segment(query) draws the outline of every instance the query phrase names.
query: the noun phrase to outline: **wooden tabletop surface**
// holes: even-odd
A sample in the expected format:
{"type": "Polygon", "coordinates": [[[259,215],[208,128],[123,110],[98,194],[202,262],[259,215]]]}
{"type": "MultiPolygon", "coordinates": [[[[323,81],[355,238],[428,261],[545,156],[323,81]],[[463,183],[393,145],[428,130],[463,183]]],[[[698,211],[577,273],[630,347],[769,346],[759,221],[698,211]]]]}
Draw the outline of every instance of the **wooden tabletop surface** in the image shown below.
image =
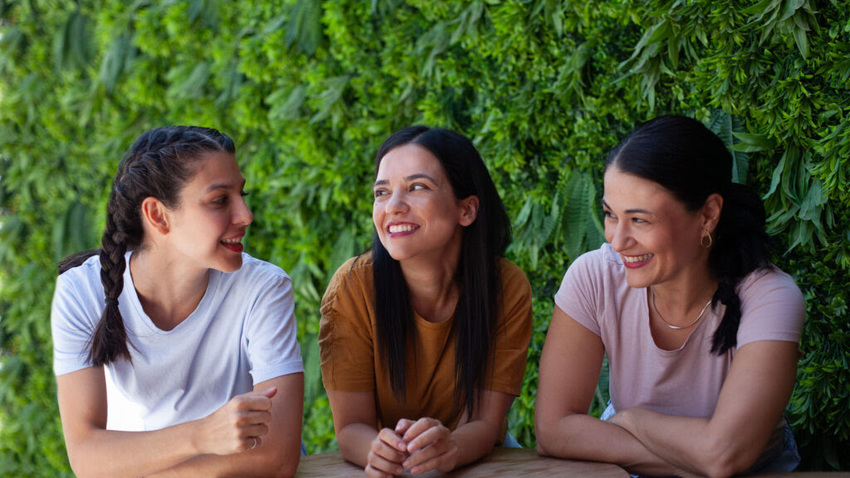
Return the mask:
{"type": "MultiPolygon", "coordinates": [[[[459,477],[468,478],[506,476],[527,478],[561,476],[579,477],[588,476],[603,478],[628,478],[628,474],[621,468],[615,465],[593,462],[588,462],[541,457],[532,449],[496,447],[489,456],[480,461],[447,474],[432,472],[417,476],[432,478],[441,477],[459,477]]],[[[340,452],[305,456],[301,458],[295,478],[324,478],[337,477],[342,478],[355,477],[359,478],[364,476],[363,469],[343,459],[340,452]]],[[[405,474],[405,477],[413,475],[405,474]]]]}

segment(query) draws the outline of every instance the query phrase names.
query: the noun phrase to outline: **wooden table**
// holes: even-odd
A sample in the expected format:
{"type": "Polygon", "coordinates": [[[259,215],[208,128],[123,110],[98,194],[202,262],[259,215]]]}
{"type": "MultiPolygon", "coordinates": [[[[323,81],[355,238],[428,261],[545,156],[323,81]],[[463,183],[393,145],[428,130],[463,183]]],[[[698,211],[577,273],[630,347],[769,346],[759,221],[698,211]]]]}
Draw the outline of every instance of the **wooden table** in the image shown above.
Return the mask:
{"type": "MultiPolygon", "coordinates": [[[[584,476],[599,478],[628,478],[628,473],[616,465],[593,462],[578,461],[541,457],[533,449],[510,448],[496,447],[489,456],[478,462],[456,470],[448,474],[444,474],[434,471],[418,476],[431,478],[442,477],[462,477],[467,478],[505,476],[527,478],[561,476],[579,477],[584,476]]],[[[328,478],[333,477],[344,478],[355,477],[359,478],[364,476],[363,469],[343,459],[340,452],[305,456],[301,458],[295,478],[328,478]]],[[[406,474],[402,476],[408,477],[413,475],[406,474]]]]}

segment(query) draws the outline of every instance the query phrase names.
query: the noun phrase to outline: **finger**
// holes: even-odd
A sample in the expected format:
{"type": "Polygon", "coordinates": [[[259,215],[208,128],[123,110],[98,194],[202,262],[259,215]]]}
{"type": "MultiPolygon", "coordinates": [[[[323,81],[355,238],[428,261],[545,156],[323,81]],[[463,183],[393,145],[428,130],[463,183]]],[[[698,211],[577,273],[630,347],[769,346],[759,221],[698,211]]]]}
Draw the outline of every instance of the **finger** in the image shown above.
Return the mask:
{"type": "MultiPolygon", "coordinates": [[[[364,470],[367,477],[372,478],[390,478],[394,476],[394,474],[388,473],[374,468],[368,464],[364,470]]],[[[400,474],[402,473],[397,473],[400,474]]]]}
{"type": "MultiPolygon", "coordinates": [[[[430,459],[418,464],[413,465],[409,468],[405,465],[409,470],[412,475],[417,475],[434,470],[439,470],[443,472],[447,472],[453,469],[456,463],[456,459],[457,449],[453,447],[445,451],[445,453],[439,453],[430,459]]],[[[430,447],[417,454],[417,455],[421,454],[427,450],[429,450],[434,447],[430,447]]]]}
{"type": "Polygon", "coordinates": [[[406,432],[415,422],[411,420],[402,418],[397,422],[395,429],[395,433],[402,437],[406,432]]]}
{"type": "Polygon", "coordinates": [[[421,418],[411,425],[403,435],[403,439],[409,443],[422,433],[431,428],[442,425],[437,419],[427,418],[421,418]]]}
{"type": "Polygon", "coordinates": [[[429,446],[445,440],[449,437],[450,431],[445,427],[439,424],[438,424],[424,430],[411,440],[408,440],[407,451],[412,454],[429,446]]]}
{"type": "Polygon", "coordinates": [[[269,427],[263,423],[259,425],[254,425],[247,427],[242,430],[242,436],[247,437],[254,437],[261,438],[269,432],[269,427]]]}
{"type": "Polygon", "coordinates": [[[249,392],[247,395],[252,396],[260,396],[265,397],[270,399],[276,395],[277,391],[277,387],[272,387],[262,390],[249,392]]]}
{"type": "Polygon", "coordinates": [[[406,454],[407,448],[407,442],[400,436],[388,428],[384,428],[379,432],[378,439],[392,449],[406,454]]]}
{"type": "Polygon", "coordinates": [[[378,472],[391,476],[403,474],[404,470],[401,464],[401,459],[398,462],[389,460],[371,451],[367,459],[367,466],[378,472]]]}

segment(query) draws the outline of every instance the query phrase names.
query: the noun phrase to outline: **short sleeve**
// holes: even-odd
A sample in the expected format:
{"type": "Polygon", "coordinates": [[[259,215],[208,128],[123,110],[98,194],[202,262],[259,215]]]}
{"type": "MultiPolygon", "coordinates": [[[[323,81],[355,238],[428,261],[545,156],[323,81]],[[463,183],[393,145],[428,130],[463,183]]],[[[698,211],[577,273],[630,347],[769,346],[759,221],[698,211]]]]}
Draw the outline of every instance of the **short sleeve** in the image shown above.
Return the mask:
{"type": "Polygon", "coordinates": [[[754,272],[742,282],[738,290],[741,301],[741,320],[737,336],[737,347],[760,340],[771,340],[800,342],[805,313],[805,302],[802,294],[791,276],[778,270],[754,272]]]}
{"type": "Polygon", "coordinates": [[[326,389],[353,392],[374,391],[376,386],[373,335],[373,314],[374,290],[372,286],[371,262],[359,256],[344,263],[336,272],[331,280],[322,300],[319,339],[323,383],[326,389]]]}
{"type": "Polygon", "coordinates": [[[80,270],[74,269],[58,276],[51,306],[51,330],[54,349],[54,373],[58,376],[93,366],[87,357],[89,344],[95,325],[100,318],[102,310],[97,310],[96,304],[103,304],[102,297],[98,300],[93,291],[85,292],[85,288],[78,289],[77,282],[84,282],[81,278],[72,276],[80,270]]]}
{"type": "Polygon", "coordinates": [[[500,323],[495,341],[494,362],[494,372],[487,386],[488,389],[517,396],[521,393],[522,384],[527,362],[527,355],[533,326],[532,305],[532,294],[530,285],[526,277],[520,268],[503,259],[501,272],[502,277],[504,304],[504,320],[500,323]]]}
{"type": "Polygon", "coordinates": [[[598,284],[601,280],[598,273],[598,261],[602,259],[602,251],[598,250],[584,254],[575,260],[568,269],[556,294],[554,299],[556,306],[594,334],[601,336],[601,329],[597,319],[599,311],[595,292],[598,288],[598,284]]]}
{"type": "Polygon", "coordinates": [[[260,290],[246,323],[247,356],[250,363],[252,377],[254,385],[284,375],[303,372],[303,364],[297,337],[297,329],[294,313],[293,287],[290,279],[284,272],[280,271],[261,282],[260,290]]]}

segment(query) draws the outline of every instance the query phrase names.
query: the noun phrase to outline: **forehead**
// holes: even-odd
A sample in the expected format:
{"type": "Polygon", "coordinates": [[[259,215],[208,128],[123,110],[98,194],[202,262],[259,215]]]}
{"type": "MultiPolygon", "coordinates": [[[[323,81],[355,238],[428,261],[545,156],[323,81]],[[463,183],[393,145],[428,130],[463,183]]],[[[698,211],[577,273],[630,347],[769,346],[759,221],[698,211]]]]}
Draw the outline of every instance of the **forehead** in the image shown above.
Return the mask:
{"type": "Polygon", "coordinates": [[[630,209],[658,209],[669,206],[684,208],[683,204],[674,197],[666,188],[655,182],[632,174],[623,172],[615,166],[611,166],[605,173],[603,199],[606,204],[613,208],[630,209]]]}
{"type": "Polygon", "coordinates": [[[397,176],[402,178],[413,174],[424,173],[436,180],[445,177],[445,171],[441,163],[429,150],[422,146],[415,144],[407,144],[392,149],[384,155],[380,162],[377,174],[377,179],[390,179],[397,176]]]}
{"type": "Polygon", "coordinates": [[[240,187],[244,179],[239,169],[235,156],[226,152],[207,152],[193,162],[194,173],[185,186],[186,189],[199,190],[202,192],[210,188],[223,186],[232,187],[240,187]]]}

